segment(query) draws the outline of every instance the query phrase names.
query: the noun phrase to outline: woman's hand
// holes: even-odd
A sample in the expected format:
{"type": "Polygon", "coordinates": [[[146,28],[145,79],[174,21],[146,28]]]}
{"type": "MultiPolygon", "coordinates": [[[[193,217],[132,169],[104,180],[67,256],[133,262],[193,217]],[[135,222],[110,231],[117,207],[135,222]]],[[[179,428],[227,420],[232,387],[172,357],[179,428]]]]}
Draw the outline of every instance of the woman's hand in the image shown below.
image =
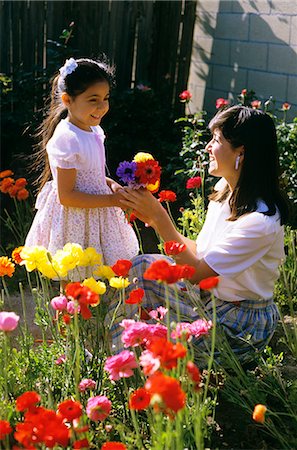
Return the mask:
{"type": "Polygon", "coordinates": [[[121,194],[124,199],[119,201],[123,207],[130,208],[135,211],[136,216],[142,221],[155,228],[157,218],[161,215],[165,213],[165,211],[163,207],[153,195],[146,189],[141,188],[137,190],[125,187],[121,192],[121,194]]]}

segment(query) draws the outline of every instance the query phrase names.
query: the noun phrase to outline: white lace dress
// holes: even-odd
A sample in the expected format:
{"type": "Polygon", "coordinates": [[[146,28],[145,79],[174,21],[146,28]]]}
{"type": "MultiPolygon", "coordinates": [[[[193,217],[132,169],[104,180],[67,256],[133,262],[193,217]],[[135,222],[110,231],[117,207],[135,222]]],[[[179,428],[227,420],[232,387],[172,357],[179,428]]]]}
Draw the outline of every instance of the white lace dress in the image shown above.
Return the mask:
{"type": "MultiPolygon", "coordinates": [[[[53,255],[57,250],[62,248],[67,242],[80,244],[83,248],[94,247],[102,256],[104,264],[112,265],[119,259],[130,259],[138,254],[139,247],[137,238],[131,225],[127,223],[123,212],[119,207],[91,208],[77,208],[64,206],[59,202],[57,190],[57,167],[65,169],[75,168],[77,172],[75,190],[91,194],[110,194],[111,190],[106,182],[105,169],[105,163],[104,132],[100,126],[93,127],[91,132],[84,131],[64,119],[58,124],[52,137],[47,144],[47,151],[53,180],[46,183],[42,190],[38,195],[36,203],[37,212],[25,242],[26,246],[43,245],[53,255]]],[[[82,267],[79,274],[85,275],[82,267]]]]}

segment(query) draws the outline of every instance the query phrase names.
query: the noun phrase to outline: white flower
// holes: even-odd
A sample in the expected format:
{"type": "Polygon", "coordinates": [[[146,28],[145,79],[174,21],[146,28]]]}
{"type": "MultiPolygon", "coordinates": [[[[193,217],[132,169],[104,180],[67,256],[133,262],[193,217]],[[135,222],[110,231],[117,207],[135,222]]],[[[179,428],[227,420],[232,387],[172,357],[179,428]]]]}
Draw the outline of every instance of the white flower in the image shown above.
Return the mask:
{"type": "Polygon", "coordinates": [[[65,79],[65,77],[73,72],[78,66],[78,65],[74,58],[69,58],[71,59],[66,60],[65,64],[59,69],[60,75],[62,79],[65,79]]]}

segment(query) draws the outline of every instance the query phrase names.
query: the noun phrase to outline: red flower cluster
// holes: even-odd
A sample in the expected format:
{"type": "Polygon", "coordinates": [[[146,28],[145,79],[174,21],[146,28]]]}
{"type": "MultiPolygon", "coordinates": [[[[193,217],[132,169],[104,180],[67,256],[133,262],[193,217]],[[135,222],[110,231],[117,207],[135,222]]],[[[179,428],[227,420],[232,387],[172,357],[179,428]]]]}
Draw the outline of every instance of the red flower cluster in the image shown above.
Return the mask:
{"type": "Polygon", "coordinates": [[[99,302],[99,295],[93,292],[92,290],[78,282],[73,282],[75,283],[70,283],[66,286],[65,291],[66,296],[72,300],[77,301],[80,307],[80,313],[84,319],[89,319],[92,315],[88,305],[97,305],[99,302]]]}
{"type": "Polygon", "coordinates": [[[177,197],[175,193],[173,191],[169,190],[163,190],[158,193],[159,198],[158,201],[161,202],[172,202],[176,201],[177,197]]]}
{"type": "Polygon", "coordinates": [[[16,180],[15,180],[10,176],[14,173],[10,170],[6,170],[1,172],[0,173],[0,179],[3,179],[0,183],[0,191],[3,193],[7,193],[13,198],[17,198],[17,200],[22,201],[20,200],[25,200],[28,198],[29,194],[28,190],[24,187],[27,185],[27,180],[24,178],[20,178],[16,180]]]}
{"type": "Polygon", "coordinates": [[[150,184],[154,185],[158,181],[160,180],[161,171],[161,167],[159,165],[158,161],[150,159],[146,161],[137,163],[137,168],[135,174],[136,179],[137,179],[139,184],[150,184]]]}
{"type": "Polygon", "coordinates": [[[146,279],[161,281],[165,282],[169,284],[175,283],[182,279],[188,279],[192,278],[195,273],[195,268],[191,266],[187,265],[170,264],[165,260],[160,260],[154,261],[144,273],[143,277],[146,279]]]}
{"type": "Polygon", "coordinates": [[[126,304],[139,304],[141,303],[144,296],[145,292],[142,288],[138,288],[132,291],[131,290],[129,297],[125,301],[126,304]]]}
{"type": "Polygon", "coordinates": [[[189,90],[185,90],[179,94],[180,101],[182,102],[186,102],[188,103],[192,97],[192,95],[190,91],[189,90]]]}
{"type": "Polygon", "coordinates": [[[179,342],[175,344],[169,341],[165,338],[158,338],[153,340],[147,345],[147,349],[152,353],[154,357],[158,358],[162,367],[169,370],[177,366],[177,358],[184,358],[188,350],[179,342]]]}
{"type": "Polygon", "coordinates": [[[128,260],[119,260],[111,267],[114,272],[117,276],[121,276],[126,277],[128,274],[132,266],[132,262],[128,260]]]}
{"type": "Polygon", "coordinates": [[[229,105],[229,101],[223,98],[218,98],[216,101],[216,109],[222,108],[223,107],[229,105]]]}
{"type": "Polygon", "coordinates": [[[196,176],[198,177],[194,177],[187,180],[186,184],[186,188],[189,189],[200,188],[201,184],[202,181],[200,176],[196,176]]]}
{"type": "Polygon", "coordinates": [[[172,417],[172,412],[176,413],[185,406],[186,398],[186,394],[181,388],[179,381],[169,376],[167,376],[160,372],[155,372],[152,376],[148,378],[145,384],[145,389],[151,396],[151,403],[153,407],[156,412],[162,411],[172,417]]]}
{"type": "Polygon", "coordinates": [[[175,241],[168,241],[164,243],[164,250],[167,255],[172,256],[170,255],[174,256],[177,255],[182,252],[185,251],[187,245],[179,243],[175,241]]]}

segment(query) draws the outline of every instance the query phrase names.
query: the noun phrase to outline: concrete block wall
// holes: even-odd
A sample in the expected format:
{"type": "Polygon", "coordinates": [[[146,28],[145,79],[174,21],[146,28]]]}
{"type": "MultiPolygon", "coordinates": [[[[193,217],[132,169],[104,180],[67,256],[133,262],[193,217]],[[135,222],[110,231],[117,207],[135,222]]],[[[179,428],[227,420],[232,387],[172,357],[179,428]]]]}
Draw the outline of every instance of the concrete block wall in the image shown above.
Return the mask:
{"type": "MultiPolygon", "coordinates": [[[[215,111],[215,102],[217,98],[222,97],[235,103],[242,89],[254,90],[258,98],[264,103],[271,95],[276,101],[276,107],[280,108],[285,101],[292,105],[287,116],[289,120],[297,116],[297,0],[198,0],[196,14],[196,19],[189,81],[188,88],[193,94],[193,105],[196,110],[205,110],[212,115],[215,111]]],[[[276,113],[281,117],[282,113],[276,113]]]]}

